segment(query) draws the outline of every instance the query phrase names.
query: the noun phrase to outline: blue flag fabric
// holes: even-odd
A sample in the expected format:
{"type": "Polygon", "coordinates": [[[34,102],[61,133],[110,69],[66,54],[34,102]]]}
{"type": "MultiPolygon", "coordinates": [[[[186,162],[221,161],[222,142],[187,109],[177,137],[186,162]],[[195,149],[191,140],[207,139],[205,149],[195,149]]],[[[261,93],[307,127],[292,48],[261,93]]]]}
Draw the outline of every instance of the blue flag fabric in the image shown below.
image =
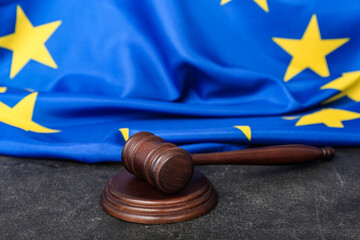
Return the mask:
{"type": "Polygon", "coordinates": [[[62,158],[86,162],[119,161],[123,144],[133,134],[140,131],[149,131],[192,152],[226,151],[257,145],[270,145],[294,143],[341,146],[358,146],[360,142],[360,16],[360,5],[355,1],[318,0],[314,1],[260,0],[184,0],[178,1],[146,0],[142,1],[88,0],[19,1],[7,0],[0,5],[0,154],[27,157],[62,158]]]}

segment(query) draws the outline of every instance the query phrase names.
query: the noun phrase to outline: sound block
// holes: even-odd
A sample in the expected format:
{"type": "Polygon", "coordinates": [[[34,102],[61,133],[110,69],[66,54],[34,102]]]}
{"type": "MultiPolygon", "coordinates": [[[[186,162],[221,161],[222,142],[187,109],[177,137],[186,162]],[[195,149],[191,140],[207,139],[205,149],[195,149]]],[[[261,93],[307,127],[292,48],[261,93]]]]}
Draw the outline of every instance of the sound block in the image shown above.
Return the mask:
{"type": "Polygon", "coordinates": [[[106,212],[115,217],[130,222],[150,224],[158,224],[179,222],[189,220],[203,215],[211,210],[216,204],[217,199],[215,190],[205,175],[200,172],[195,170],[192,178],[189,184],[181,191],[173,195],[167,195],[155,189],[145,181],[140,180],[125,170],[122,170],[113,177],[109,181],[101,195],[101,205],[106,212]]]}

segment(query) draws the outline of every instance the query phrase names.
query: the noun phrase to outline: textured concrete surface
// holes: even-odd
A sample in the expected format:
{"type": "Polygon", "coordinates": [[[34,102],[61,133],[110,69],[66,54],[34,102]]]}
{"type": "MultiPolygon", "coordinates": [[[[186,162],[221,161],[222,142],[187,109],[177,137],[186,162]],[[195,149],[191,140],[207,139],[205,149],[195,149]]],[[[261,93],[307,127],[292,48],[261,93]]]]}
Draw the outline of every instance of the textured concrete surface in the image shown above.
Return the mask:
{"type": "Polygon", "coordinates": [[[196,168],[206,174],[216,189],[219,197],[217,206],[209,213],[202,217],[181,223],[161,225],[147,225],[130,223],[116,219],[103,211],[99,203],[100,195],[109,178],[122,168],[121,164],[108,164],[88,165],[75,162],[58,160],[23,159],[0,156],[0,239],[360,239],[360,148],[337,148],[337,156],[333,161],[291,166],[205,166],[196,168]]]}

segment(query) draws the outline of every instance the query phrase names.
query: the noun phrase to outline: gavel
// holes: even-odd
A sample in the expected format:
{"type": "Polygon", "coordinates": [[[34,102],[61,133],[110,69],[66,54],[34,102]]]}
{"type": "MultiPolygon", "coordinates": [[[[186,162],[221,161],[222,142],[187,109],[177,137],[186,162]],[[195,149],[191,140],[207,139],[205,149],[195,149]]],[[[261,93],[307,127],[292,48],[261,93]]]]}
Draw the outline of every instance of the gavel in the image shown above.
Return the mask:
{"type": "Polygon", "coordinates": [[[191,154],[174,144],[165,142],[163,139],[149,132],[139,132],[130,137],[123,147],[122,154],[123,164],[127,170],[135,175],[140,179],[145,180],[157,189],[166,194],[173,194],[178,192],[188,184],[192,177],[195,165],[224,164],[241,164],[264,165],[274,165],[303,163],[321,159],[329,160],[335,155],[335,150],[330,147],[318,148],[313,146],[303,145],[288,145],[265,147],[252,148],[248,149],[224,152],[191,154]]]}

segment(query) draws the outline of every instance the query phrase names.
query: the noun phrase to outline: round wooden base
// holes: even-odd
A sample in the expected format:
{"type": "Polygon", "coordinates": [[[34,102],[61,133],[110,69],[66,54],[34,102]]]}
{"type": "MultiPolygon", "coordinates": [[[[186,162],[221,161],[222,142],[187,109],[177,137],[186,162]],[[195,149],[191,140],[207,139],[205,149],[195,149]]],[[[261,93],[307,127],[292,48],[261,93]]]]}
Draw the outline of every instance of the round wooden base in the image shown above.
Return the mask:
{"type": "Polygon", "coordinates": [[[101,195],[101,205],[106,212],[113,216],[126,221],[140,223],[151,224],[174,223],[189,220],[200,216],[211,210],[216,204],[217,199],[215,191],[211,184],[208,180],[205,175],[195,170],[192,178],[189,184],[183,190],[176,194],[172,195],[167,195],[155,189],[147,182],[139,180],[133,175],[124,170],[122,170],[113,177],[108,183],[101,195]]]}

